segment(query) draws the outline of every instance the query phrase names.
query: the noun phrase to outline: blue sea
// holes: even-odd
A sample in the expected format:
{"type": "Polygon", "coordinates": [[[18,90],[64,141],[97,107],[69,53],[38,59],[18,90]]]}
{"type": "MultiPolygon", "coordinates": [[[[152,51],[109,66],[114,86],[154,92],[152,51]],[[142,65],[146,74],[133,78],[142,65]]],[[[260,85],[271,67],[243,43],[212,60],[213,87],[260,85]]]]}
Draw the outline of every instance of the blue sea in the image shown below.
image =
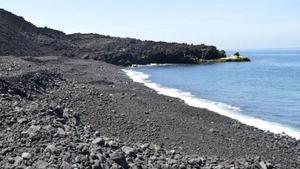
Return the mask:
{"type": "MultiPolygon", "coordinates": [[[[182,99],[188,104],[192,106],[209,109],[220,114],[237,120],[243,123],[276,133],[284,133],[293,137],[300,139],[300,49],[288,50],[280,49],[276,50],[256,50],[240,51],[241,54],[249,57],[252,62],[234,63],[218,63],[199,65],[155,65],[141,66],[124,70],[133,80],[144,84],[161,94],[182,99]]],[[[228,50],[227,54],[232,53],[228,50]]]]}

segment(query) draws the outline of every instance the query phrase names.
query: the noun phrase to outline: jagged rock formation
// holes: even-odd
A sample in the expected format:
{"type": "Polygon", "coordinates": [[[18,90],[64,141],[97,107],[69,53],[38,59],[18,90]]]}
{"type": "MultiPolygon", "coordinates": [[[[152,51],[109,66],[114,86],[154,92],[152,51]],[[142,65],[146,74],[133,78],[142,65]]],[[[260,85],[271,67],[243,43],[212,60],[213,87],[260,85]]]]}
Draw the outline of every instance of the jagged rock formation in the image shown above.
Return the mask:
{"type": "Polygon", "coordinates": [[[62,32],[48,28],[39,28],[22,18],[0,8],[0,55],[30,56],[49,55],[55,55],[79,58],[99,60],[118,65],[122,65],[126,66],[134,64],[165,63],[199,63],[199,61],[215,59],[226,57],[225,52],[217,50],[215,46],[197,45],[192,45],[176,43],[157,42],[151,41],[145,41],[129,38],[122,38],[106,36],[95,34],[72,34],[68,35],[62,32]]]}

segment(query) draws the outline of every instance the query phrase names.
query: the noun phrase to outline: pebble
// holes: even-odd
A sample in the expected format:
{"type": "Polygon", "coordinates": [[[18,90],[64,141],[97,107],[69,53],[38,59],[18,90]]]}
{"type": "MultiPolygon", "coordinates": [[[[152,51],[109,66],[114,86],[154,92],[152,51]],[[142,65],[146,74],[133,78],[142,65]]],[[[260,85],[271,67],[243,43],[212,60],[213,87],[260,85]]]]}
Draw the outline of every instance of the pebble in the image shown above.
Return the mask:
{"type": "Polygon", "coordinates": [[[119,147],[119,145],[116,141],[112,140],[108,142],[108,145],[113,148],[118,149],[119,147]]]}
{"type": "Polygon", "coordinates": [[[123,152],[127,155],[131,156],[135,156],[135,150],[133,148],[126,146],[124,146],[121,148],[123,152]]]}
{"type": "Polygon", "coordinates": [[[46,146],[48,147],[45,148],[45,152],[47,150],[51,150],[49,151],[54,152],[56,150],[56,146],[54,144],[50,144],[46,146]]]}
{"type": "MultiPolygon", "coordinates": [[[[0,126],[4,128],[0,135],[0,168],[27,168],[41,169],[48,168],[60,168],[64,169],[79,168],[103,169],[110,168],[133,168],[137,169],[144,168],[210,168],[231,168],[233,164],[239,164],[241,169],[246,168],[246,163],[238,160],[233,162],[220,159],[213,160],[195,155],[182,155],[180,150],[169,150],[164,147],[163,144],[159,145],[152,143],[146,143],[142,144],[133,142],[127,143],[120,141],[116,138],[109,138],[94,130],[95,129],[81,122],[79,113],[72,110],[74,107],[69,100],[72,100],[72,93],[76,93],[78,99],[80,99],[80,90],[76,90],[82,87],[93,94],[92,88],[87,83],[83,86],[72,82],[58,80],[58,85],[66,96],[61,96],[58,101],[46,99],[53,91],[48,89],[40,91],[43,95],[40,100],[35,99],[18,98],[16,99],[10,95],[3,95],[0,89],[0,97],[10,97],[11,101],[1,100],[1,105],[6,105],[7,109],[1,106],[1,111],[0,126]],[[11,109],[16,100],[18,108],[11,109]],[[71,91],[67,85],[74,85],[71,91]]],[[[20,83],[26,93],[26,87],[30,86],[30,92],[37,90],[37,84],[43,84],[45,80],[47,85],[51,85],[51,78],[56,79],[47,71],[43,72],[35,72],[25,79],[31,82],[28,84],[20,83]]],[[[274,169],[270,163],[259,160],[248,160],[251,166],[258,166],[263,169],[274,169]]],[[[114,114],[120,114],[119,118],[127,117],[131,114],[109,108],[114,114]]],[[[101,94],[105,103],[111,104],[107,94],[101,94]]],[[[94,101],[83,98],[86,105],[94,101]]],[[[152,115],[153,111],[147,108],[146,114],[152,115]]],[[[147,119],[146,123],[153,124],[153,120],[147,119]]],[[[286,140],[296,145],[298,143],[293,140],[286,140]]],[[[117,99],[119,95],[109,95],[117,99]]],[[[27,93],[31,95],[34,94],[38,97],[37,93],[27,93]]],[[[216,132],[213,128],[209,132],[216,132]]],[[[168,137],[163,138],[168,139],[168,137]]]]}
{"type": "Polygon", "coordinates": [[[215,129],[210,128],[212,129],[209,129],[209,132],[213,133],[217,133],[219,131],[215,129]]]}
{"type": "Polygon", "coordinates": [[[105,140],[102,138],[97,138],[93,140],[92,143],[94,144],[103,146],[105,144],[105,140]]]}
{"type": "Polygon", "coordinates": [[[27,152],[23,152],[21,156],[23,159],[29,160],[31,158],[31,154],[27,152]]]}
{"type": "Polygon", "coordinates": [[[14,162],[15,160],[14,165],[14,166],[18,166],[20,164],[23,159],[22,157],[18,156],[14,158],[14,162]]]}
{"type": "Polygon", "coordinates": [[[201,157],[195,157],[197,158],[192,158],[187,162],[190,164],[197,165],[201,165],[203,160],[201,157]]]}
{"type": "Polygon", "coordinates": [[[35,169],[46,169],[49,165],[49,163],[45,161],[41,160],[40,160],[35,163],[33,165],[35,169]]]}
{"type": "Polygon", "coordinates": [[[128,165],[125,157],[123,153],[119,152],[115,152],[111,154],[110,153],[110,158],[118,164],[125,168],[127,168],[128,165]]]}
{"type": "Polygon", "coordinates": [[[27,120],[26,118],[21,118],[17,120],[18,122],[18,123],[22,124],[28,121],[27,120]]]}
{"type": "Polygon", "coordinates": [[[61,166],[61,169],[73,169],[73,165],[65,161],[64,160],[61,166]]]}
{"type": "Polygon", "coordinates": [[[61,135],[65,135],[65,133],[64,129],[60,128],[57,129],[57,134],[61,135]]]}
{"type": "Polygon", "coordinates": [[[262,169],[273,169],[273,165],[271,163],[262,161],[258,164],[260,165],[262,169]]]}
{"type": "Polygon", "coordinates": [[[0,154],[5,155],[10,152],[14,151],[14,147],[7,147],[9,148],[5,148],[1,150],[0,154]]]}
{"type": "Polygon", "coordinates": [[[39,125],[34,125],[30,126],[28,130],[24,132],[30,135],[35,135],[41,128],[41,126],[39,125]]]}

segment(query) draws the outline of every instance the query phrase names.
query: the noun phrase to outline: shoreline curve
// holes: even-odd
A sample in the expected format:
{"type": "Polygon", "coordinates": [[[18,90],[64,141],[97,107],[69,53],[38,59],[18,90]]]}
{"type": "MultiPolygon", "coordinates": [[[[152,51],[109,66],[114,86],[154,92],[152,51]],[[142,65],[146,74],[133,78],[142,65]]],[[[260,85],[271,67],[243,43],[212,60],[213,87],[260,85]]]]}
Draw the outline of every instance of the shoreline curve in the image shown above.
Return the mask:
{"type": "Polygon", "coordinates": [[[183,90],[173,88],[169,88],[153,82],[149,79],[149,75],[144,73],[129,69],[121,69],[131,79],[135,82],[141,83],[147,87],[155,90],[159,94],[164,95],[175,98],[178,98],[184,101],[187,105],[198,108],[203,108],[238,121],[246,125],[252,126],[265,131],[269,131],[275,134],[285,134],[298,140],[300,140],[300,131],[291,127],[286,126],[275,122],[266,121],[261,119],[241,114],[241,110],[237,107],[232,106],[221,102],[217,102],[205,99],[200,98],[195,96],[189,92],[181,91],[183,90]]]}

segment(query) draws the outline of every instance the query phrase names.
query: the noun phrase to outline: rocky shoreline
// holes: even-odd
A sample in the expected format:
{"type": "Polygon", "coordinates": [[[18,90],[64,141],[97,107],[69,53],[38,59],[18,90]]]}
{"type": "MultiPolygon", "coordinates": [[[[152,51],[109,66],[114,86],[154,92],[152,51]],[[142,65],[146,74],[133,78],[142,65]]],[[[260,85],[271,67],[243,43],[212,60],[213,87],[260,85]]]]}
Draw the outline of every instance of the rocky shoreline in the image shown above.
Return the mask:
{"type": "Polygon", "coordinates": [[[99,60],[116,65],[130,66],[138,64],[143,65],[154,63],[161,64],[169,63],[178,64],[199,64],[209,62],[235,62],[250,61],[246,58],[227,58],[225,50],[219,50],[214,46],[206,45],[202,44],[198,45],[172,42],[174,43],[147,41],[143,41],[138,39],[114,37],[96,34],[83,34],[79,33],[73,34],[66,34],[63,32],[45,27],[45,28],[37,27],[23,18],[3,9],[0,9],[0,55],[29,56],[40,56],[42,55],[63,56],[71,58],[99,60]]]}
{"type": "Polygon", "coordinates": [[[45,100],[37,100],[29,97],[33,94],[40,92],[44,92],[52,87],[58,87],[65,84],[56,78],[56,74],[45,71],[38,71],[14,77],[18,82],[25,84],[30,83],[30,89],[26,87],[19,89],[19,87],[5,86],[5,84],[11,82],[12,78],[7,78],[1,79],[1,141],[0,164],[1,168],[25,168],[29,166],[33,168],[113,168],[176,168],[210,166],[213,159],[205,159],[198,156],[184,156],[179,152],[172,150],[169,151],[158,145],[152,144],[129,144],[121,142],[115,139],[103,136],[97,131],[93,130],[90,126],[82,124],[80,120],[80,114],[62,106],[56,103],[50,103],[45,100]],[[29,75],[33,78],[28,80],[22,77],[29,75]],[[45,81],[48,85],[45,89],[44,84],[45,81]],[[48,83],[53,83],[49,86],[48,83]]]}
{"type": "Polygon", "coordinates": [[[0,59],[0,130],[0,168],[159,168],[179,168],[246,169],[299,168],[300,164],[299,153],[300,146],[299,141],[289,137],[276,135],[262,131],[206,110],[193,108],[186,105],[180,100],[159,95],[152,90],[133,82],[121,71],[123,68],[98,61],[80,60],[61,57],[41,57],[37,58],[29,57],[17,58],[12,56],[2,57],[0,59]]]}

